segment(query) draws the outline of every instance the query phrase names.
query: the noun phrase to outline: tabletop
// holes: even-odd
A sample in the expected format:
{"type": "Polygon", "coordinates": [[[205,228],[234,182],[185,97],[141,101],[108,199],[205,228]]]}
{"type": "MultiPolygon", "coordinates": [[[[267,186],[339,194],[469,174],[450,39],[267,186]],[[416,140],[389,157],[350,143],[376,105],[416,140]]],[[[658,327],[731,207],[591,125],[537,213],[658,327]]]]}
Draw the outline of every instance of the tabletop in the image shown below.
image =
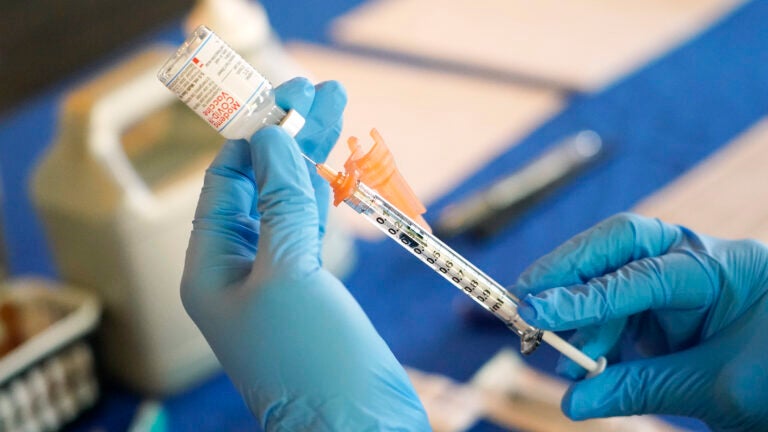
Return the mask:
{"type": "MultiPolygon", "coordinates": [[[[606,160],[563,187],[496,236],[481,242],[463,236],[448,243],[498,281],[511,283],[527,265],[573,235],[616,212],[625,211],[681,175],[768,114],[768,28],[768,1],[751,1],[739,7],[691,39],[604,88],[592,92],[569,91],[564,108],[460,184],[431,203],[426,217],[429,222],[448,204],[469,195],[528,162],[562,136],[587,128],[601,134],[610,150],[606,160]]],[[[343,280],[402,364],[465,381],[500,348],[519,343],[502,325],[471,325],[455,312],[454,303],[460,294],[387,239],[356,241],[359,265],[343,280]],[[411,287],[418,287],[422,300],[435,306],[427,312],[410,298],[411,287]],[[400,275],[395,289],[387,286],[394,276],[400,275]],[[387,266],[364,265],[386,260],[387,266]]],[[[28,184],[33,167],[53,138],[58,104],[65,92],[78,80],[94,72],[92,68],[25,102],[0,119],[0,171],[3,187],[3,213],[12,275],[33,274],[57,278],[55,268],[39,221],[30,202],[28,184]]],[[[190,390],[162,401],[172,430],[258,430],[258,426],[225,375],[221,374],[190,390]]],[[[361,2],[336,0],[321,2],[264,0],[273,26],[281,38],[333,46],[327,24],[361,2]]],[[[107,382],[101,403],[72,426],[72,430],[125,430],[142,397],[107,382]]],[[[158,40],[176,43],[183,39],[179,24],[173,23],[139,41],[135,46],[158,40]]],[[[526,360],[536,368],[553,371],[556,353],[544,347],[526,360]]],[[[677,420],[679,424],[698,430],[704,429],[697,421],[677,420]]],[[[497,430],[494,425],[480,424],[473,431],[497,430]]]]}

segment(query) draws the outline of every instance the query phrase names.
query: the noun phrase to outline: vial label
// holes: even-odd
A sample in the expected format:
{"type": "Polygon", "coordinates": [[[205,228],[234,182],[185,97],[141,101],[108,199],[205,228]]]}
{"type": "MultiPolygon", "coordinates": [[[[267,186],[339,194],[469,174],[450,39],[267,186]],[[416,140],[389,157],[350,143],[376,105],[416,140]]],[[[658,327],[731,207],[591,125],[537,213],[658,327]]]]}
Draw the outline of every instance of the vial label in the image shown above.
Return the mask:
{"type": "Polygon", "coordinates": [[[166,86],[215,129],[220,132],[240,113],[242,109],[264,89],[268,81],[226,44],[211,32],[189,57],[176,75],[169,80],[166,86]]]}

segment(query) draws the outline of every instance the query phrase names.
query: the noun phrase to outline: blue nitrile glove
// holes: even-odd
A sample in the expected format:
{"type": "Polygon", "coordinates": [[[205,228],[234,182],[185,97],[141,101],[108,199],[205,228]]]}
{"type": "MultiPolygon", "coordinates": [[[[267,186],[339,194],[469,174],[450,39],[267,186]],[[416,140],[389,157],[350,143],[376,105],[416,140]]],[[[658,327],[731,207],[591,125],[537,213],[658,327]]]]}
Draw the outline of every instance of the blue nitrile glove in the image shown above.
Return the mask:
{"type": "Polygon", "coordinates": [[[299,152],[299,147],[316,161],[323,161],[339,136],[346,94],[339,84],[331,81],[315,87],[302,78],[288,83],[276,89],[277,102],[285,108],[294,108],[308,120],[295,141],[276,125],[262,129],[249,141],[228,141],[208,170],[195,217],[182,284],[182,298],[187,311],[204,334],[224,368],[264,428],[269,431],[355,431],[430,430],[425,412],[404,370],[341,282],[321,267],[320,252],[328,198],[328,185],[309,169],[299,152]]]}
{"type": "MultiPolygon", "coordinates": [[[[702,419],[715,430],[768,431],[768,248],[754,240],[727,241],[697,234],[685,228],[630,214],[619,214],[573,238],[532,265],[519,279],[516,289],[523,298],[518,312],[530,324],[548,330],[579,329],[570,341],[593,358],[608,355],[609,366],[601,375],[574,383],[563,400],[562,410],[573,419],[652,413],[683,415],[702,419]],[[623,362],[617,357],[620,339],[624,335],[636,340],[639,352],[648,358],[623,362]]],[[[558,370],[573,379],[584,375],[571,361],[562,360],[558,370]]]]}

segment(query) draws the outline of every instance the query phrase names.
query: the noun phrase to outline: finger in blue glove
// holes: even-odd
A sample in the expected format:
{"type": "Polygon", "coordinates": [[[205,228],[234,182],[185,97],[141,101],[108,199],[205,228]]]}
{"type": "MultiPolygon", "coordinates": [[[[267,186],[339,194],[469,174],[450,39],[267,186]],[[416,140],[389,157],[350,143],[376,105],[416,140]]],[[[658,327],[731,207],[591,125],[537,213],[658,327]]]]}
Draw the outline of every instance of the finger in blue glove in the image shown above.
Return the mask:
{"type": "MultiPolygon", "coordinates": [[[[571,341],[592,355],[615,353],[623,335],[635,339],[646,359],[612,364],[601,375],[575,384],[563,400],[563,409],[571,418],[580,419],[602,416],[659,413],[686,415],[701,418],[717,430],[759,430],[768,426],[768,349],[755,350],[755,346],[766,348],[766,337],[755,338],[768,323],[768,248],[755,241],[727,241],[697,234],[685,228],[630,214],[620,214],[575,237],[535,263],[520,277],[515,288],[523,296],[519,309],[521,316],[532,325],[552,331],[578,329],[571,341]],[[751,374],[753,381],[746,379],[744,374],[751,374]]],[[[564,372],[573,376],[575,370],[565,362],[564,372]]]]}
{"type": "Polygon", "coordinates": [[[283,107],[306,110],[307,124],[295,141],[276,126],[262,129],[249,141],[228,141],[208,171],[194,222],[182,284],[182,298],[187,311],[204,334],[224,368],[265,430],[430,430],[427,418],[406,374],[354,299],[340,282],[319,265],[321,210],[328,202],[319,203],[311,174],[300,154],[300,144],[309,153],[327,154],[337,136],[345,97],[341,88],[333,83],[310,90],[304,81],[292,81],[276,91],[279,103],[296,104],[283,107]]]}

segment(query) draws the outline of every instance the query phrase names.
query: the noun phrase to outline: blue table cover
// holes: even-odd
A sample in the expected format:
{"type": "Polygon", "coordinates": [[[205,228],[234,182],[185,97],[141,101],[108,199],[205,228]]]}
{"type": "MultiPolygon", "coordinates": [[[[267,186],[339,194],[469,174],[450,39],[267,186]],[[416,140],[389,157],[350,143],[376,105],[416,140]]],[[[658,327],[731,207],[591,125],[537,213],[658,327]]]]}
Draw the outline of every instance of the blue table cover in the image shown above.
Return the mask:
{"type": "MultiPolygon", "coordinates": [[[[611,152],[606,160],[541,202],[515,224],[483,243],[461,236],[448,243],[498,281],[510,284],[529,263],[580,231],[614,213],[627,210],[723,146],[768,113],[768,2],[756,0],[745,4],[696,37],[596,94],[570,94],[566,108],[489,164],[429,207],[428,222],[447,204],[472,193],[531,160],[560,138],[582,129],[594,129],[604,138],[611,152]]],[[[344,280],[401,362],[407,365],[465,380],[502,347],[519,345],[516,337],[501,325],[473,325],[455,310],[462,294],[388,239],[374,242],[357,241],[358,267],[344,280]],[[417,300],[412,296],[414,287],[421,293],[417,300]]],[[[3,214],[12,275],[33,274],[56,278],[56,271],[39,222],[30,203],[28,184],[33,167],[54,137],[58,104],[67,90],[125,54],[127,50],[90,67],[81,74],[57,84],[0,117],[0,173],[3,185],[3,214]]],[[[260,429],[227,378],[221,374],[191,390],[163,401],[171,431],[239,431],[260,429]]],[[[263,0],[273,25],[281,37],[333,45],[327,34],[329,22],[361,1],[263,0]]],[[[125,430],[142,398],[114,384],[105,383],[104,396],[99,404],[69,428],[74,431],[125,430]]],[[[134,43],[133,50],[155,41],[181,42],[180,24],[175,23],[134,43]]],[[[557,353],[545,346],[526,359],[535,367],[552,372],[557,353]]],[[[699,422],[685,419],[672,419],[679,424],[698,430],[706,430],[699,422]]],[[[502,430],[482,421],[472,431],[502,430]]]]}

